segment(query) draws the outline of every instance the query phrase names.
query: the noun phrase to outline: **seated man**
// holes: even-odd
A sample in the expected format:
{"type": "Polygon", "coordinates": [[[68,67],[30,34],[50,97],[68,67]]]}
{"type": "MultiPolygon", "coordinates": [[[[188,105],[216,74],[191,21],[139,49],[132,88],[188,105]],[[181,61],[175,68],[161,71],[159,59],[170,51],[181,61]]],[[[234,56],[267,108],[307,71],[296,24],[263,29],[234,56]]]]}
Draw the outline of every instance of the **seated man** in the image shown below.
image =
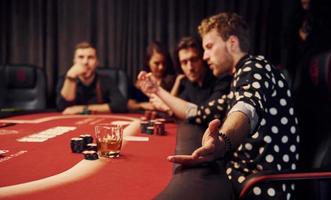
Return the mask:
{"type": "MultiPolygon", "coordinates": [[[[227,74],[233,75],[230,93],[212,101],[205,107],[193,106],[184,101],[176,101],[158,87],[146,73],[141,73],[138,78],[143,82],[142,87],[145,92],[153,93],[163,100],[170,107],[180,110],[184,108],[187,112],[180,112],[185,117],[192,117],[199,121],[210,119],[217,113],[225,117],[211,121],[203,136],[202,147],[197,149],[190,155],[177,155],[168,157],[169,161],[185,165],[189,165],[212,161],[226,156],[225,163],[227,177],[231,182],[237,197],[246,180],[252,175],[261,171],[272,171],[295,170],[298,157],[298,146],[300,139],[297,128],[298,122],[294,110],[291,94],[284,76],[263,57],[249,55],[249,33],[247,24],[241,17],[234,13],[222,13],[203,20],[198,29],[203,40],[204,58],[208,63],[215,76],[227,74]],[[215,111],[211,107],[216,107],[215,111]]],[[[290,199],[295,186],[288,183],[265,183],[253,188],[253,192],[248,199],[290,199]]],[[[228,194],[229,190],[223,193],[228,194]]],[[[222,198],[227,199],[228,195],[222,198]]]]}
{"type": "Polygon", "coordinates": [[[179,67],[183,73],[177,76],[175,83],[171,91],[172,95],[195,104],[202,104],[206,102],[211,96],[214,88],[217,84],[217,79],[212,73],[205,62],[202,60],[203,52],[201,46],[193,37],[185,37],[180,40],[177,46],[175,53],[176,58],[176,62],[179,67]]]}
{"type": "Polygon", "coordinates": [[[96,73],[96,69],[98,65],[98,62],[96,50],[90,43],[83,42],[76,45],[73,61],[74,63],[67,72],[65,76],[60,78],[57,87],[57,100],[56,98],[57,107],[63,114],[96,113],[125,112],[127,99],[122,94],[114,81],[105,76],[102,76],[96,73]]]}

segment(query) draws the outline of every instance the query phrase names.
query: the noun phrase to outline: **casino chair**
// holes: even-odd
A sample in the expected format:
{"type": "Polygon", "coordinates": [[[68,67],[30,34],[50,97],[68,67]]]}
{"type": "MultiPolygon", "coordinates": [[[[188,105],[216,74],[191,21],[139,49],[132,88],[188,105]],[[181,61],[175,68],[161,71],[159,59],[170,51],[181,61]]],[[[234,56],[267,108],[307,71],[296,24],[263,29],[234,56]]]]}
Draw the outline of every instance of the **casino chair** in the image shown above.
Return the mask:
{"type": "Polygon", "coordinates": [[[4,98],[6,95],[5,82],[5,78],[4,74],[5,68],[4,66],[0,66],[0,107],[1,109],[4,105],[4,98]]]}
{"type": "Polygon", "coordinates": [[[1,75],[4,79],[1,78],[1,82],[3,82],[3,86],[1,88],[1,92],[6,95],[1,95],[1,111],[5,112],[16,111],[24,111],[41,110],[46,108],[46,77],[43,71],[39,67],[31,65],[6,65],[1,68],[1,75]]]}
{"type": "Polygon", "coordinates": [[[115,68],[103,67],[98,67],[97,69],[97,73],[109,77],[109,79],[114,80],[117,84],[120,91],[123,95],[124,97],[128,98],[128,78],[124,70],[115,68]]]}
{"type": "Polygon", "coordinates": [[[327,200],[331,199],[331,128],[330,123],[331,105],[331,51],[327,51],[312,58],[308,66],[310,83],[312,85],[313,95],[320,97],[317,101],[319,105],[315,112],[314,116],[309,116],[312,118],[316,117],[316,124],[314,124],[310,131],[301,130],[301,147],[300,158],[306,156],[305,161],[312,160],[310,164],[299,162],[298,169],[294,171],[276,172],[260,172],[247,179],[240,193],[239,199],[247,199],[247,193],[252,192],[252,188],[259,183],[279,181],[283,182],[290,181],[296,184],[294,195],[295,199],[327,200]],[[307,148],[306,145],[313,141],[315,148],[307,148]]]}

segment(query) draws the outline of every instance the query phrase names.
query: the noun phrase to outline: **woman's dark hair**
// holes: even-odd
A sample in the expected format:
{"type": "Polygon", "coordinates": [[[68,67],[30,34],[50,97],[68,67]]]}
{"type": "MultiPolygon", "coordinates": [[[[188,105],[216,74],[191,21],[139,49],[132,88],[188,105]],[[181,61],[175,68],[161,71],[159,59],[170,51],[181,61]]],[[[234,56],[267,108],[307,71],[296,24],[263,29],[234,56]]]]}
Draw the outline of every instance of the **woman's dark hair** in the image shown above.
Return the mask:
{"type": "Polygon", "coordinates": [[[148,46],[146,50],[146,53],[144,61],[144,69],[142,70],[149,72],[150,70],[149,66],[149,62],[153,54],[156,52],[164,56],[165,60],[165,65],[166,69],[165,70],[165,74],[174,74],[174,70],[172,61],[168,50],[158,41],[152,41],[148,46]]]}

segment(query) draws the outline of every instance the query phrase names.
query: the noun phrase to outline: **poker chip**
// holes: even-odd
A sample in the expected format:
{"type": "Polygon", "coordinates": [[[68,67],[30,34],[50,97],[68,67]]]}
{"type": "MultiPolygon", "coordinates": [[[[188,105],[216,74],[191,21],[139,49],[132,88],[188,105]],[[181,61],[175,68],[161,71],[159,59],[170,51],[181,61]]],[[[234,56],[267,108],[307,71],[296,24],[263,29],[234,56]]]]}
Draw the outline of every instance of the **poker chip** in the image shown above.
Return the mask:
{"type": "Polygon", "coordinates": [[[153,119],[154,120],[149,120],[149,126],[154,126],[154,125],[157,120],[153,119]]]}
{"type": "Polygon", "coordinates": [[[154,127],[152,126],[148,126],[146,132],[146,133],[150,135],[154,134],[154,127]]]}
{"type": "Polygon", "coordinates": [[[87,147],[87,144],[89,144],[93,142],[93,137],[89,134],[84,134],[80,135],[80,138],[82,138],[84,142],[84,147],[87,147]]]}
{"type": "Polygon", "coordinates": [[[87,143],[87,150],[92,151],[97,151],[97,144],[93,143],[89,143],[88,145],[87,143]]]}
{"type": "Polygon", "coordinates": [[[75,153],[80,153],[85,150],[85,147],[83,138],[77,137],[73,137],[75,138],[71,138],[70,144],[72,152],[75,153]]]}
{"type": "Polygon", "coordinates": [[[141,133],[145,133],[151,135],[155,134],[156,135],[166,135],[165,126],[165,119],[161,118],[157,118],[159,119],[154,119],[146,121],[141,121],[140,123],[141,133]]]}
{"type": "Polygon", "coordinates": [[[84,134],[86,135],[80,135],[80,137],[77,137],[71,138],[70,143],[71,149],[73,153],[81,153],[83,154],[85,159],[88,160],[94,160],[98,159],[97,148],[97,144],[93,143],[89,143],[85,145],[85,142],[93,141],[93,137],[91,141],[91,136],[88,134],[84,134]]]}
{"type": "Polygon", "coordinates": [[[161,121],[156,121],[154,124],[154,133],[157,135],[165,135],[165,128],[164,123],[160,122],[161,121]]]}
{"type": "Polygon", "coordinates": [[[82,152],[84,156],[85,159],[88,160],[97,160],[99,158],[97,152],[92,150],[87,150],[82,152]]]}
{"type": "Polygon", "coordinates": [[[146,133],[148,125],[149,125],[149,122],[147,121],[141,121],[140,124],[141,133],[146,133]]]}

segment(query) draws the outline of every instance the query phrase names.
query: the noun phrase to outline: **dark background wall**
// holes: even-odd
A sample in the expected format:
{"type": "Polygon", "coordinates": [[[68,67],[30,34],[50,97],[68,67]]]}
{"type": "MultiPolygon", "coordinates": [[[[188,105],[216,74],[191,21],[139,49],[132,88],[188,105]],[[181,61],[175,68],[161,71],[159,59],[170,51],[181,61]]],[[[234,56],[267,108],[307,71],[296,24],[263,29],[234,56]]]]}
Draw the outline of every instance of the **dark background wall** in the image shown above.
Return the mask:
{"type": "MultiPolygon", "coordinates": [[[[311,0],[316,5],[312,12],[312,30],[306,42],[298,43],[297,38],[298,27],[302,24],[300,16],[304,15],[300,7],[300,0],[0,0],[0,66],[6,64],[19,64],[23,63],[37,65],[46,72],[48,85],[48,107],[54,107],[55,86],[59,75],[63,75],[72,64],[73,50],[76,43],[83,41],[90,41],[96,46],[101,66],[124,69],[131,80],[134,80],[138,72],[142,68],[145,49],[148,43],[153,40],[158,40],[165,44],[172,53],[178,41],[181,37],[190,35],[197,36],[197,27],[203,18],[224,11],[235,11],[245,18],[251,29],[252,48],[251,53],[264,55],[276,65],[285,67],[293,74],[298,74],[295,80],[308,81],[295,89],[295,101],[297,106],[300,128],[302,132],[302,152],[300,156],[303,170],[312,163],[312,155],[322,138],[329,138],[330,132],[329,123],[329,117],[331,113],[331,84],[322,90],[317,90],[316,85],[312,85],[309,80],[310,69],[307,64],[311,56],[331,48],[331,11],[330,0],[311,0]]],[[[328,77],[323,73],[331,74],[323,69],[319,77],[328,77]]],[[[306,195],[307,191],[304,186],[302,195],[306,195]]],[[[331,77],[326,82],[331,83],[331,77]]]]}
{"type": "Polygon", "coordinates": [[[131,80],[134,80],[137,73],[142,67],[145,48],[150,40],[158,40],[165,44],[172,53],[176,44],[181,37],[191,35],[197,35],[197,27],[201,20],[206,17],[222,11],[235,11],[244,17],[251,27],[253,40],[252,53],[257,54],[263,54],[275,64],[280,63],[282,33],[287,22],[289,14],[294,6],[295,1],[283,0],[158,0],[0,0],[0,64],[9,64],[27,63],[36,65],[44,69],[47,74],[49,94],[49,106],[54,106],[54,88],[58,76],[64,73],[71,66],[74,44],[84,40],[91,41],[96,46],[100,60],[102,66],[124,69],[131,80]]]}

